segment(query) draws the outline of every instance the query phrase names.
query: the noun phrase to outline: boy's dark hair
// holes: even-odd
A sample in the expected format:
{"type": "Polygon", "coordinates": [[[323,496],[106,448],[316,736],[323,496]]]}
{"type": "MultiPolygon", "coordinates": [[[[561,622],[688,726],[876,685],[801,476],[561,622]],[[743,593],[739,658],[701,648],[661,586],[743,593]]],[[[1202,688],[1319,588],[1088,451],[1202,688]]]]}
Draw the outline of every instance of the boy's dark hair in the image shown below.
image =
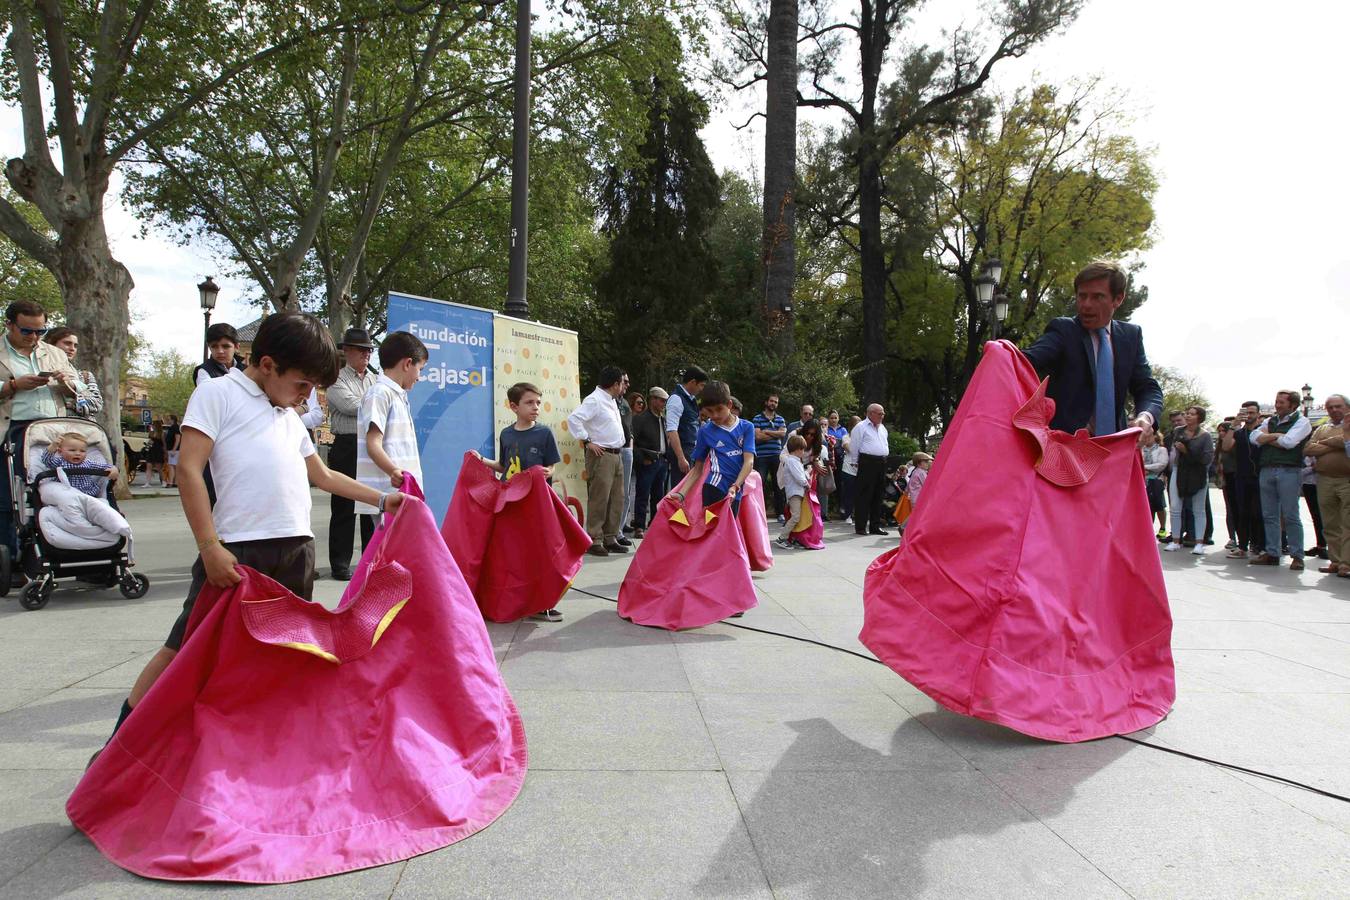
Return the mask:
{"type": "Polygon", "coordinates": [[[621,381],[624,375],[624,371],[620,367],[614,366],[606,366],[600,370],[598,378],[598,386],[605,389],[609,388],[621,381]]]}
{"type": "Polygon", "coordinates": [[[47,315],[46,310],[35,302],[27,300],[15,300],[8,305],[5,312],[5,318],[8,323],[15,323],[20,315],[29,316],[40,316],[45,319],[47,315]]]}
{"type": "Polygon", "coordinates": [[[1248,408],[1256,408],[1259,412],[1260,406],[1260,402],[1253,400],[1242,402],[1241,407],[1248,408]]]}
{"type": "Polygon", "coordinates": [[[231,325],[227,323],[216,323],[209,327],[206,334],[206,343],[209,345],[223,340],[227,340],[238,346],[240,342],[236,329],[231,325]]]}
{"type": "Polygon", "coordinates": [[[713,381],[707,383],[700,393],[700,409],[718,405],[731,405],[732,397],[729,387],[725,382],[713,381]]]}
{"type": "Polygon", "coordinates": [[[789,453],[808,448],[806,441],[799,433],[793,433],[787,440],[786,448],[789,453]]]}
{"type": "Polygon", "coordinates": [[[310,314],[294,311],[272,314],[263,320],[252,345],[250,360],[251,366],[260,366],[263,357],[270,357],[279,372],[297,370],[323,387],[331,386],[336,380],[339,370],[335,343],[326,326],[310,314]]]}
{"type": "Polygon", "coordinates": [[[428,349],[419,338],[409,332],[397,331],[386,335],[380,344],[378,353],[381,369],[391,369],[405,359],[410,359],[415,363],[428,361],[429,357],[428,349]]]}
{"type": "Polygon", "coordinates": [[[682,384],[686,384],[692,382],[707,382],[709,378],[708,373],[700,367],[696,365],[690,365],[683,370],[682,377],[682,384]]]}
{"type": "Polygon", "coordinates": [[[519,382],[508,388],[507,395],[508,401],[512,404],[518,404],[523,398],[526,393],[533,393],[542,396],[542,392],[538,387],[531,383],[527,382],[519,382]]]}

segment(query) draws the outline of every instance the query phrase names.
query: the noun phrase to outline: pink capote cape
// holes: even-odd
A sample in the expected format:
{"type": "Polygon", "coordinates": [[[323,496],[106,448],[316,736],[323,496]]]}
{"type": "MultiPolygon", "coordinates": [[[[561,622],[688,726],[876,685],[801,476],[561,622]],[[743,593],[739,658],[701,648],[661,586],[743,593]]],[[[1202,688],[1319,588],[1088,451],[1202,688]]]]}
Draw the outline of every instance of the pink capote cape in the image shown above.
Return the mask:
{"type": "Polygon", "coordinates": [[[466,452],[441,532],[485,618],[495,622],[509,622],[555,607],[580,569],[586,551],[592,539],[548,483],[542,467],[527,468],[504,482],[474,454],[466,452]]]}
{"type": "Polygon", "coordinates": [[[809,549],[823,549],[823,519],[817,492],[817,474],[813,465],[808,474],[807,490],[803,500],[800,520],[788,536],[789,542],[794,542],[809,549]]]}
{"type": "Polygon", "coordinates": [[[303,601],[258,572],[241,567],[242,583],[226,591],[207,586],[199,596],[183,648],[83,777],[66,805],[71,819],[111,861],[139,875],[163,879],[278,883],[317,877],[397,861],[452,844],[487,826],[511,804],[523,784],[527,759],[522,723],[498,670],[483,621],[424,503],[408,498],[389,526],[377,531],[337,613],[303,601]]]}
{"type": "Polygon", "coordinates": [[[882,555],[867,570],[864,593],[865,623],[859,639],[890,667],[947,708],[1048,740],[1073,742],[1133,731],[1155,724],[1167,714],[1176,696],[1170,643],[1171,620],[1134,429],[1101,437],[1050,431],[1054,406],[1029,361],[1010,342],[989,342],[924,487],[925,506],[914,508],[901,546],[882,555]]]}
{"type": "Polygon", "coordinates": [[[758,605],[741,524],[731,513],[730,499],[723,498],[705,510],[701,498],[701,481],[690,475],[677,487],[687,495],[682,505],[672,493],[663,498],[625,576],[619,592],[618,615],[635,623],[675,630],[703,627],[758,605]]]}
{"type": "Polygon", "coordinates": [[[751,571],[760,572],[767,571],[774,564],[767,521],[762,482],[758,473],[752,470],[743,486],[741,504],[737,518],[741,526],[742,534],[751,571]]]}

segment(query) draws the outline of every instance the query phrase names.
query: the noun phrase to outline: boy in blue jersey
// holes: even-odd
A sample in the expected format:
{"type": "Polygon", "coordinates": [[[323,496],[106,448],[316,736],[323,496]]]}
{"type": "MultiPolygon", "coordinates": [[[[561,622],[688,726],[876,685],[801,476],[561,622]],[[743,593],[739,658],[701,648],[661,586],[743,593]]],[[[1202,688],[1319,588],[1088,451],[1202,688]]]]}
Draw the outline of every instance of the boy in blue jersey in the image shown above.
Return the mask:
{"type": "MultiPolygon", "coordinates": [[[[732,406],[732,398],[728,385],[722,382],[710,382],[705,386],[700,399],[701,411],[708,415],[708,420],[699,430],[691,461],[702,463],[708,476],[702,487],[702,501],[705,508],[727,496],[732,498],[733,516],[739,511],[741,487],[754,467],[755,455],[755,426],[736,415],[732,406]]],[[[682,502],[684,495],[677,493],[682,502]]]]}

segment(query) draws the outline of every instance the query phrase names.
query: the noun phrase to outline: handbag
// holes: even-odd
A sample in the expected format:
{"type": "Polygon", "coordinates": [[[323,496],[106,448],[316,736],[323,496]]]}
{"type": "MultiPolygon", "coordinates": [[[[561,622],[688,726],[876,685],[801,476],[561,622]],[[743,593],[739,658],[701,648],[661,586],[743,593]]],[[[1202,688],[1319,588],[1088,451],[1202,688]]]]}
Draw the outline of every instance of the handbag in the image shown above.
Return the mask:
{"type": "Polygon", "coordinates": [[[828,468],[822,471],[817,474],[816,489],[818,496],[825,496],[833,493],[836,489],[836,484],[833,470],[828,468]]]}

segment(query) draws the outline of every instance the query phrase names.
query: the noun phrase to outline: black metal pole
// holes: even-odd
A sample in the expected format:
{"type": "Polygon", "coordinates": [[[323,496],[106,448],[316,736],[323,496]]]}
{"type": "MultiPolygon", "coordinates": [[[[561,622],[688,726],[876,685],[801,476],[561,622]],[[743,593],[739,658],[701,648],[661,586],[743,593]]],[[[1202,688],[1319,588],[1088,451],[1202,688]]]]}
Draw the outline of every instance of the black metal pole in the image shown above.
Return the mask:
{"type": "Polygon", "coordinates": [[[204,339],[203,364],[209,360],[209,342],[208,344],[211,312],[211,309],[204,309],[204,339]]]}
{"type": "Polygon", "coordinates": [[[528,197],[531,43],[530,0],[517,0],[516,54],[512,170],[511,235],[509,277],[505,311],[509,316],[527,317],[529,312],[527,295],[528,241],[528,197]]]}

